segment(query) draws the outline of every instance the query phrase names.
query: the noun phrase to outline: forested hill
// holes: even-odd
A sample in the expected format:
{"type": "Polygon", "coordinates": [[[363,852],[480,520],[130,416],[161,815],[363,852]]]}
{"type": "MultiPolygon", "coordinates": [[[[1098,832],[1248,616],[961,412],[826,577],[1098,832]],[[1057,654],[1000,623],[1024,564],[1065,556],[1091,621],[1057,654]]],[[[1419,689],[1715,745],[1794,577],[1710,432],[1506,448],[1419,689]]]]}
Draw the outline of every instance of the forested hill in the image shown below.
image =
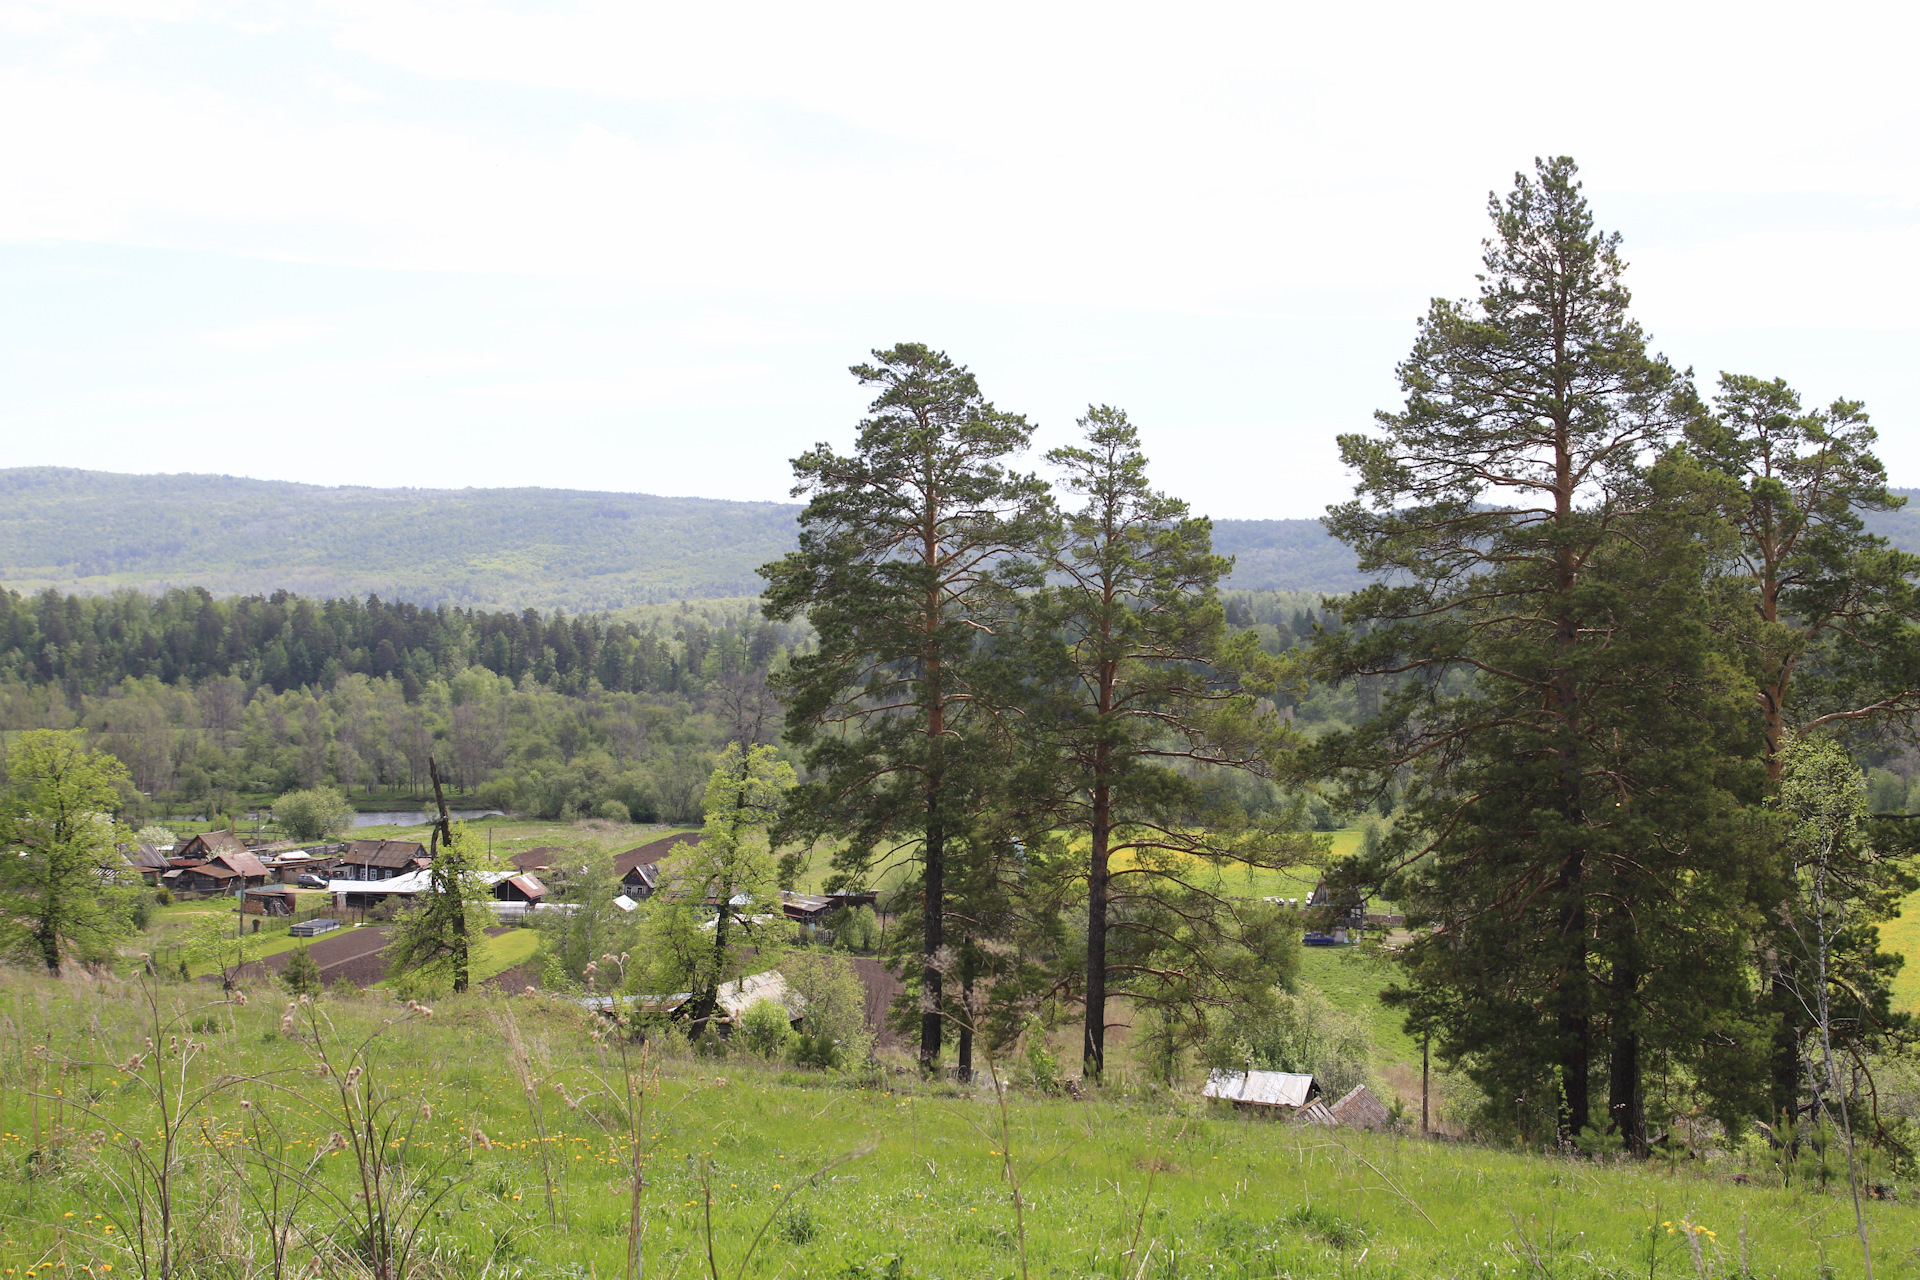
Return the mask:
{"type": "MultiPolygon", "coordinates": [[[[203,587],[217,595],[266,594],[282,589],[320,598],[373,595],[427,605],[603,611],[673,599],[756,595],[763,585],[754,570],[794,545],[796,505],[539,488],[491,489],[336,488],[206,475],[131,475],[53,468],[0,469],[0,584],[27,593],[52,585],[66,592],[97,593],[117,588],[203,587]]],[[[1216,521],[1216,549],[1237,559],[1228,587],[1242,590],[1340,592],[1359,585],[1352,557],[1312,519],[1216,521]]],[[[1920,549],[1920,509],[1875,518],[1873,526],[1906,550],[1920,549]]]]}
{"type": "Polygon", "coordinates": [[[668,599],[744,596],[761,590],[756,567],[784,553],[794,542],[796,506],[540,488],[495,489],[336,488],[208,475],[128,475],[55,468],[0,469],[0,583],[17,590],[103,591],[118,587],[200,586],[218,594],[266,594],[281,589],[319,597],[374,594],[422,604],[601,611],[668,599]]]}

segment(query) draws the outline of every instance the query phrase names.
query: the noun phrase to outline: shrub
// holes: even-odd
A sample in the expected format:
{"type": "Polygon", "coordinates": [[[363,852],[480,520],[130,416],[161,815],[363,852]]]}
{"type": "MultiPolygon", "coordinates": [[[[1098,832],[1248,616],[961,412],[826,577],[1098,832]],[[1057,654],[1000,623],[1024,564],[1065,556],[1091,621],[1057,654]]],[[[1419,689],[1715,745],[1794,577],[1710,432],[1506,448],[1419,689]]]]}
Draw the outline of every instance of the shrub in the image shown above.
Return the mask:
{"type": "Polygon", "coordinates": [[[130,917],[134,930],[143,931],[150,925],[153,908],[153,898],[149,895],[141,893],[134,895],[131,904],[130,917]]]}
{"type": "Polygon", "coordinates": [[[290,835],[299,840],[320,840],[342,833],[351,827],[354,811],[346,796],[331,788],[318,788],[312,790],[292,791],[281,796],[273,805],[274,820],[290,835]]]}
{"type": "Polygon", "coordinates": [[[790,1057],[797,1066],[826,1070],[838,1068],[844,1060],[843,1048],[828,1036],[803,1033],[794,1039],[790,1057]]]}
{"type": "Polygon", "coordinates": [[[157,889],[153,897],[155,903],[160,906],[170,906],[174,900],[170,890],[164,886],[157,889]]]}
{"type": "Polygon", "coordinates": [[[281,980],[288,990],[296,995],[319,995],[324,985],[319,965],[311,956],[307,947],[303,945],[293,951],[286,966],[281,975],[281,980]]]}
{"type": "Polygon", "coordinates": [[[843,1061],[858,1063],[866,1059],[873,1039],[865,1018],[865,991],[851,963],[843,957],[818,951],[791,953],[779,966],[789,990],[800,998],[803,1038],[794,1051],[794,1060],[802,1066],[834,1066],[843,1061]]]}
{"type": "Polygon", "coordinates": [[[140,828],[135,834],[134,838],[137,843],[151,845],[156,848],[167,848],[179,842],[176,833],[169,829],[155,824],[150,824],[140,828]]]}
{"type": "Polygon", "coordinates": [[[1036,1026],[1029,1036],[1026,1052],[1026,1072],[1029,1084],[1039,1092],[1050,1095],[1059,1093],[1062,1087],[1057,1059],[1046,1046],[1043,1030],[1036,1026]]]}
{"type": "Polygon", "coordinates": [[[879,922],[876,914],[871,906],[862,905],[854,908],[841,907],[831,916],[828,926],[832,932],[835,947],[853,951],[865,952],[875,950],[879,937],[879,922]]]}
{"type": "Polygon", "coordinates": [[[1298,994],[1276,989],[1272,1006],[1264,1012],[1243,1011],[1207,1040],[1201,1051],[1202,1064],[1210,1069],[1231,1070],[1262,1069],[1314,1074],[1323,1093],[1336,1098],[1364,1080],[1372,1051],[1371,1033],[1362,1018],[1338,1008],[1313,986],[1303,985],[1298,994]]]}
{"type": "Polygon", "coordinates": [[[762,998],[754,1002],[743,1011],[733,1036],[733,1043],[743,1051],[768,1059],[774,1058],[782,1053],[793,1036],[788,1013],[784,1005],[774,999],[762,998]]]}
{"type": "Polygon", "coordinates": [[[594,809],[594,815],[603,820],[626,824],[632,821],[628,806],[618,799],[609,798],[601,801],[594,809]]]}

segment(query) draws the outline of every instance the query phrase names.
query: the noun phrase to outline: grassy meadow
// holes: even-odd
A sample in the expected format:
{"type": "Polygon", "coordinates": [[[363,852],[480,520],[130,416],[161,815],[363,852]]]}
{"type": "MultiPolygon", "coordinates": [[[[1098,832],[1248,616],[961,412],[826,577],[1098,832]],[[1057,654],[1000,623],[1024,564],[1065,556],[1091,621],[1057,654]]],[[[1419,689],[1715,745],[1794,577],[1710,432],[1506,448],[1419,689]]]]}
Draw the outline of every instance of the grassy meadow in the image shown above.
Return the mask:
{"type": "MultiPolygon", "coordinates": [[[[1845,1276],[1862,1275],[1845,1198],[1780,1182],[1762,1157],[1635,1167],[1256,1121],[1118,1072],[1099,1099],[1075,1103],[1016,1085],[1002,1111],[988,1090],[925,1083],[903,1068],[860,1076],[789,1072],[754,1060],[693,1058],[685,1052],[627,1064],[646,1089],[637,1133],[646,1274],[657,1277],[1147,1277],[1845,1276]]],[[[410,1239],[413,1276],[610,1277],[622,1276],[633,1167],[618,1045],[591,1035],[589,1014],[553,997],[445,999],[429,1017],[376,993],[293,1011],[267,990],[240,1007],[184,983],[158,987],[158,1035],[135,984],[9,976],[0,982],[0,1275],[52,1277],[140,1275],[138,1197],[125,1185],[136,1137],[150,1155],[172,1134],[180,1153],[169,1187],[182,1250],[176,1275],[272,1276],[271,1218],[283,1229],[286,1275],[369,1275],[365,1226],[353,1223],[362,1157],[331,1137],[350,1128],[339,1088],[352,1079],[355,1115],[375,1111],[390,1224],[410,1239]],[[164,1121],[141,1083],[157,1078],[182,1107],[164,1121]],[[149,1037],[169,1050],[135,1065],[149,1037]]],[[[1878,1276],[1920,1276],[1920,1212],[1907,1202],[1868,1204],[1878,1276]]]]}

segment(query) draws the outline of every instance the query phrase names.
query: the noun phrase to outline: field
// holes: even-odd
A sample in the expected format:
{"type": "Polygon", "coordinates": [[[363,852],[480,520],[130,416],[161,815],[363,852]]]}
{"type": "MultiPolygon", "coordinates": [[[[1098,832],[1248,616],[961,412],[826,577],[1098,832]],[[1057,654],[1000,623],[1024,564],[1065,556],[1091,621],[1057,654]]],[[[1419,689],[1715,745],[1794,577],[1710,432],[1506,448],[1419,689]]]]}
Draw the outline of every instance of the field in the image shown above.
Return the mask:
{"type": "MultiPolygon", "coordinates": [[[[1015,1088],[1003,1114],[986,1090],[924,1084],[905,1071],[865,1076],[787,1072],[750,1060],[671,1057],[641,1068],[648,1092],[642,1129],[644,1256],[650,1276],[1138,1277],[1859,1275],[1847,1201],[1836,1195],[1780,1186],[1764,1160],[1619,1167],[1407,1138],[1291,1128],[1206,1109],[1187,1089],[1169,1094],[1121,1074],[1099,1100],[1077,1103],[1015,1088]],[[1009,1171],[1020,1187],[1025,1250],[1012,1212],[1009,1171]],[[827,1164],[871,1146],[872,1152],[807,1181],[827,1164]]],[[[158,1146],[161,1121],[125,1064],[145,1046],[180,1034],[193,1053],[186,1080],[215,1087],[169,1126],[183,1144],[170,1192],[187,1247],[182,1275],[271,1275],[260,1156],[274,1147],[258,1120],[280,1124],[294,1165],[316,1171],[279,1189],[294,1198],[287,1274],[364,1275],[365,1231],[349,1224],[360,1167],[353,1149],[312,1157],[344,1123],[337,1092],[353,1045],[372,1035],[354,1094],[402,1124],[387,1152],[395,1226],[419,1225],[413,1256],[417,1276],[615,1277],[621,1274],[630,1190],[616,1048],[589,1035],[588,1015],[565,1001],[529,997],[448,999],[428,1018],[391,999],[325,1000],[286,1030],[282,1003],[263,994],[242,1008],[179,984],[159,988],[162,1025],[154,1036],[135,986],[8,977],[0,987],[0,1163],[0,1274],[70,1277],[141,1274],[128,1242],[139,1227],[113,1176],[127,1169],[132,1136],[158,1146]],[[336,1064],[330,1077],[315,1067],[321,1044],[336,1064]]],[[[1909,1203],[1869,1203],[1878,1276],[1920,1276],[1920,1214],[1909,1203]]]]}

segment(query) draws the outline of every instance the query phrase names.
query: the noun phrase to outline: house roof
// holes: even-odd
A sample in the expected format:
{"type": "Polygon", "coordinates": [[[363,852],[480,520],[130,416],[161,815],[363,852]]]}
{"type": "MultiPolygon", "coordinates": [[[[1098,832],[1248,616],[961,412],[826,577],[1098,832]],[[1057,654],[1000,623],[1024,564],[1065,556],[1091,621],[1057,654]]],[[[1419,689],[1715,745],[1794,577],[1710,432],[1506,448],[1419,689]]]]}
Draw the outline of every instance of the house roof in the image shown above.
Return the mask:
{"type": "Polygon", "coordinates": [[[675,853],[681,846],[701,843],[704,832],[681,832],[616,855],[614,861],[615,874],[623,877],[636,867],[654,865],[675,853]]]}
{"type": "Polygon", "coordinates": [[[1365,1129],[1386,1129],[1392,1126],[1392,1114],[1363,1083],[1356,1086],[1329,1108],[1331,1115],[1344,1126],[1365,1129]]]}
{"type": "Polygon", "coordinates": [[[629,878],[636,879],[649,889],[657,888],[658,884],[659,873],[656,865],[649,864],[632,867],[621,876],[622,880],[629,878]]]}
{"type": "Polygon", "coordinates": [[[126,852],[126,859],[131,866],[143,870],[166,870],[170,864],[167,857],[151,844],[140,844],[134,846],[126,852]]]}
{"type": "Polygon", "coordinates": [[[542,882],[532,875],[515,875],[507,878],[507,883],[513,886],[529,899],[544,897],[548,891],[542,882]]]}
{"type": "Polygon", "coordinates": [[[350,842],[340,860],[353,865],[378,867],[382,869],[401,870],[413,865],[417,859],[424,859],[427,855],[426,847],[419,842],[377,839],[364,839],[350,842]]]}
{"type": "Polygon", "coordinates": [[[209,855],[231,852],[245,852],[245,846],[232,831],[220,830],[196,834],[175,847],[178,856],[209,855]]]}
{"type": "Polygon", "coordinates": [[[175,869],[164,874],[161,878],[166,879],[195,875],[217,880],[234,879],[239,873],[219,862],[208,862],[175,869]]]}
{"type": "Polygon", "coordinates": [[[1314,1085],[1314,1077],[1310,1074],[1269,1071],[1234,1072],[1214,1070],[1202,1090],[1203,1096],[1259,1105],[1299,1107],[1306,1103],[1314,1085]]]}
{"type": "MultiPolygon", "coordinates": [[[[407,871],[384,880],[371,880],[330,879],[328,883],[329,891],[336,894],[395,895],[406,896],[428,891],[432,885],[432,870],[423,867],[407,871]]],[[[478,872],[475,878],[479,883],[490,887],[510,878],[510,872],[478,872]]],[[[546,888],[531,877],[513,877],[522,880],[531,880],[543,895],[546,888]]]]}
{"type": "Polygon", "coordinates": [[[267,869],[253,853],[245,851],[221,853],[213,862],[223,864],[236,874],[251,877],[265,877],[268,873],[267,869]]]}
{"type": "Polygon", "coordinates": [[[834,899],[826,896],[805,894],[782,889],[780,896],[783,909],[790,918],[801,920],[811,920],[827,913],[838,905],[834,899]]]}

